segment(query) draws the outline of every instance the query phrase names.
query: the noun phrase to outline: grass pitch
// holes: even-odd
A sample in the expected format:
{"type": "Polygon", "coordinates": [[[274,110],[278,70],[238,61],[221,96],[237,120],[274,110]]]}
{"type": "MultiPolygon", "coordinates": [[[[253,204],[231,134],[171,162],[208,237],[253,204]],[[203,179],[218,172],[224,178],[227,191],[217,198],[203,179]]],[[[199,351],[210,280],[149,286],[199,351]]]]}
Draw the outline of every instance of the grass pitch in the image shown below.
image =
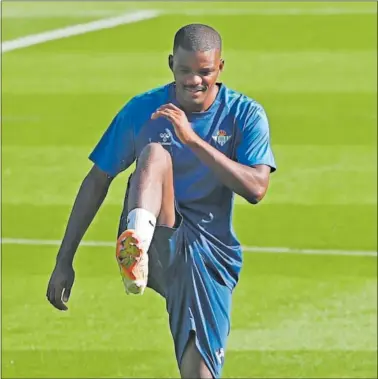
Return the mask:
{"type": "MultiPolygon", "coordinates": [[[[61,239],[79,185],[90,166],[87,157],[114,115],[130,97],[173,79],[166,64],[175,31],[185,23],[203,22],[215,26],[224,37],[225,70],[222,79],[228,86],[245,93],[263,104],[270,118],[273,147],[278,166],[266,199],[257,206],[248,205],[238,197],[235,208],[234,225],[242,244],[249,246],[376,251],[377,205],[376,142],[377,108],[376,3],[210,3],[32,2],[2,3],[3,41],[35,33],[112,16],[137,9],[159,9],[164,13],[157,18],[8,52],[3,55],[2,132],[2,238],[61,239]]],[[[10,378],[178,377],[164,301],[149,290],[142,298],[126,297],[117,270],[113,249],[105,247],[80,247],[75,261],[76,279],[67,313],[58,313],[45,299],[46,287],[58,247],[3,244],[2,249],[2,377],[10,378]]],[[[234,297],[231,334],[226,355],[224,377],[357,378],[377,377],[377,320],[376,258],[367,256],[347,256],[245,253],[242,275],[234,297]]],[[[125,172],[113,183],[108,197],[86,236],[86,240],[111,241],[115,239],[127,177],[125,172]]]]}

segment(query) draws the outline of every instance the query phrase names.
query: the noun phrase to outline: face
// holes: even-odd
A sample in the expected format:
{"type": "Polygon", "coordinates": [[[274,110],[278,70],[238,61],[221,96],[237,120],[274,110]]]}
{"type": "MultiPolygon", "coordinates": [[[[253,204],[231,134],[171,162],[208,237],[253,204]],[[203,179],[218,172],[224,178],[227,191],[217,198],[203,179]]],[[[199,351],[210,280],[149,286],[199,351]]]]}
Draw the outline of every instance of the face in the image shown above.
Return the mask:
{"type": "Polygon", "coordinates": [[[176,95],[179,102],[187,111],[202,111],[210,107],[216,96],[217,92],[216,83],[220,73],[223,69],[224,63],[220,56],[220,51],[216,49],[203,52],[197,52],[187,51],[179,47],[174,54],[169,57],[169,64],[174,76],[176,87],[176,95]]]}

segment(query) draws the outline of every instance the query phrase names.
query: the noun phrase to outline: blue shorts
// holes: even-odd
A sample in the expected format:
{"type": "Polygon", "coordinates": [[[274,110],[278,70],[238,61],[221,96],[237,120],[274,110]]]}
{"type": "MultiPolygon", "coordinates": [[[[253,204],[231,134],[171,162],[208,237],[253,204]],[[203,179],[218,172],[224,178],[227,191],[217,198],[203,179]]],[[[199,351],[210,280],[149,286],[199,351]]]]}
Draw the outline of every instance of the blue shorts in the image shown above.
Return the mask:
{"type": "MultiPolygon", "coordinates": [[[[184,351],[191,334],[195,334],[195,343],[206,364],[215,379],[220,377],[224,361],[224,352],[226,348],[226,342],[230,331],[231,291],[205,264],[193,240],[193,232],[189,230],[177,207],[175,228],[157,226],[154,235],[149,251],[149,273],[148,286],[166,299],[166,306],[169,316],[170,329],[173,337],[177,362],[180,368],[184,351]]],[[[121,217],[118,235],[126,229],[127,209],[127,191],[126,193],[125,206],[121,217]]]]}

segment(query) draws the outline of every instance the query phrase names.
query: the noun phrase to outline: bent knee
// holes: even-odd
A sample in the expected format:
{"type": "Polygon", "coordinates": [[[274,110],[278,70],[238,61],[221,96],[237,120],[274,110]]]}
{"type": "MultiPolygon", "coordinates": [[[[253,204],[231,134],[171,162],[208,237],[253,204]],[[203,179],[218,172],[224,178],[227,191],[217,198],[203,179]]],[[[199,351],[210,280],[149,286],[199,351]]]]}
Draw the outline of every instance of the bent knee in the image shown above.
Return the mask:
{"type": "Polygon", "coordinates": [[[157,156],[169,156],[170,158],[170,155],[164,147],[160,144],[155,142],[151,142],[144,147],[140,155],[145,155],[152,156],[150,155],[157,156]]]}
{"type": "Polygon", "coordinates": [[[167,165],[172,166],[172,161],[171,156],[167,150],[160,144],[155,142],[151,142],[144,147],[138,159],[138,161],[143,160],[147,160],[152,163],[166,164],[167,165]]]}

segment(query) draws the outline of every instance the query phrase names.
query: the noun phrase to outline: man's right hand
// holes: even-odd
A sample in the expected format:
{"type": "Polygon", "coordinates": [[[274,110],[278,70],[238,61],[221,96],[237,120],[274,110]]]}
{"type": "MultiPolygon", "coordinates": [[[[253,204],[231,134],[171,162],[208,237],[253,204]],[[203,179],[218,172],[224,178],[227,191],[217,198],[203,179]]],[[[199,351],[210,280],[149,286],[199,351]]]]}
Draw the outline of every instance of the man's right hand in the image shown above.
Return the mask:
{"type": "Polygon", "coordinates": [[[64,311],[68,309],[64,303],[68,301],[73,284],[75,275],[72,265],[75,254],[78,248],[79,244],[106,196],[113,177],[110,176],[95,165],[93,166],[81,185],[72,210],[69,219],[61,246],[58,253],[56,264],[50,279],[47,290],[47,298],[52,305],[59,310],[64,311]]]}
{"type": "Polygon", "coordinates": [[[48,300],[53,306],[59,310],[64,311],[68,309],[64,303],[68,302],[73,284],[74,283],[75,273],[71,264],[58,261],[52,273],[48,286],[46,295],[48,300]]]}

